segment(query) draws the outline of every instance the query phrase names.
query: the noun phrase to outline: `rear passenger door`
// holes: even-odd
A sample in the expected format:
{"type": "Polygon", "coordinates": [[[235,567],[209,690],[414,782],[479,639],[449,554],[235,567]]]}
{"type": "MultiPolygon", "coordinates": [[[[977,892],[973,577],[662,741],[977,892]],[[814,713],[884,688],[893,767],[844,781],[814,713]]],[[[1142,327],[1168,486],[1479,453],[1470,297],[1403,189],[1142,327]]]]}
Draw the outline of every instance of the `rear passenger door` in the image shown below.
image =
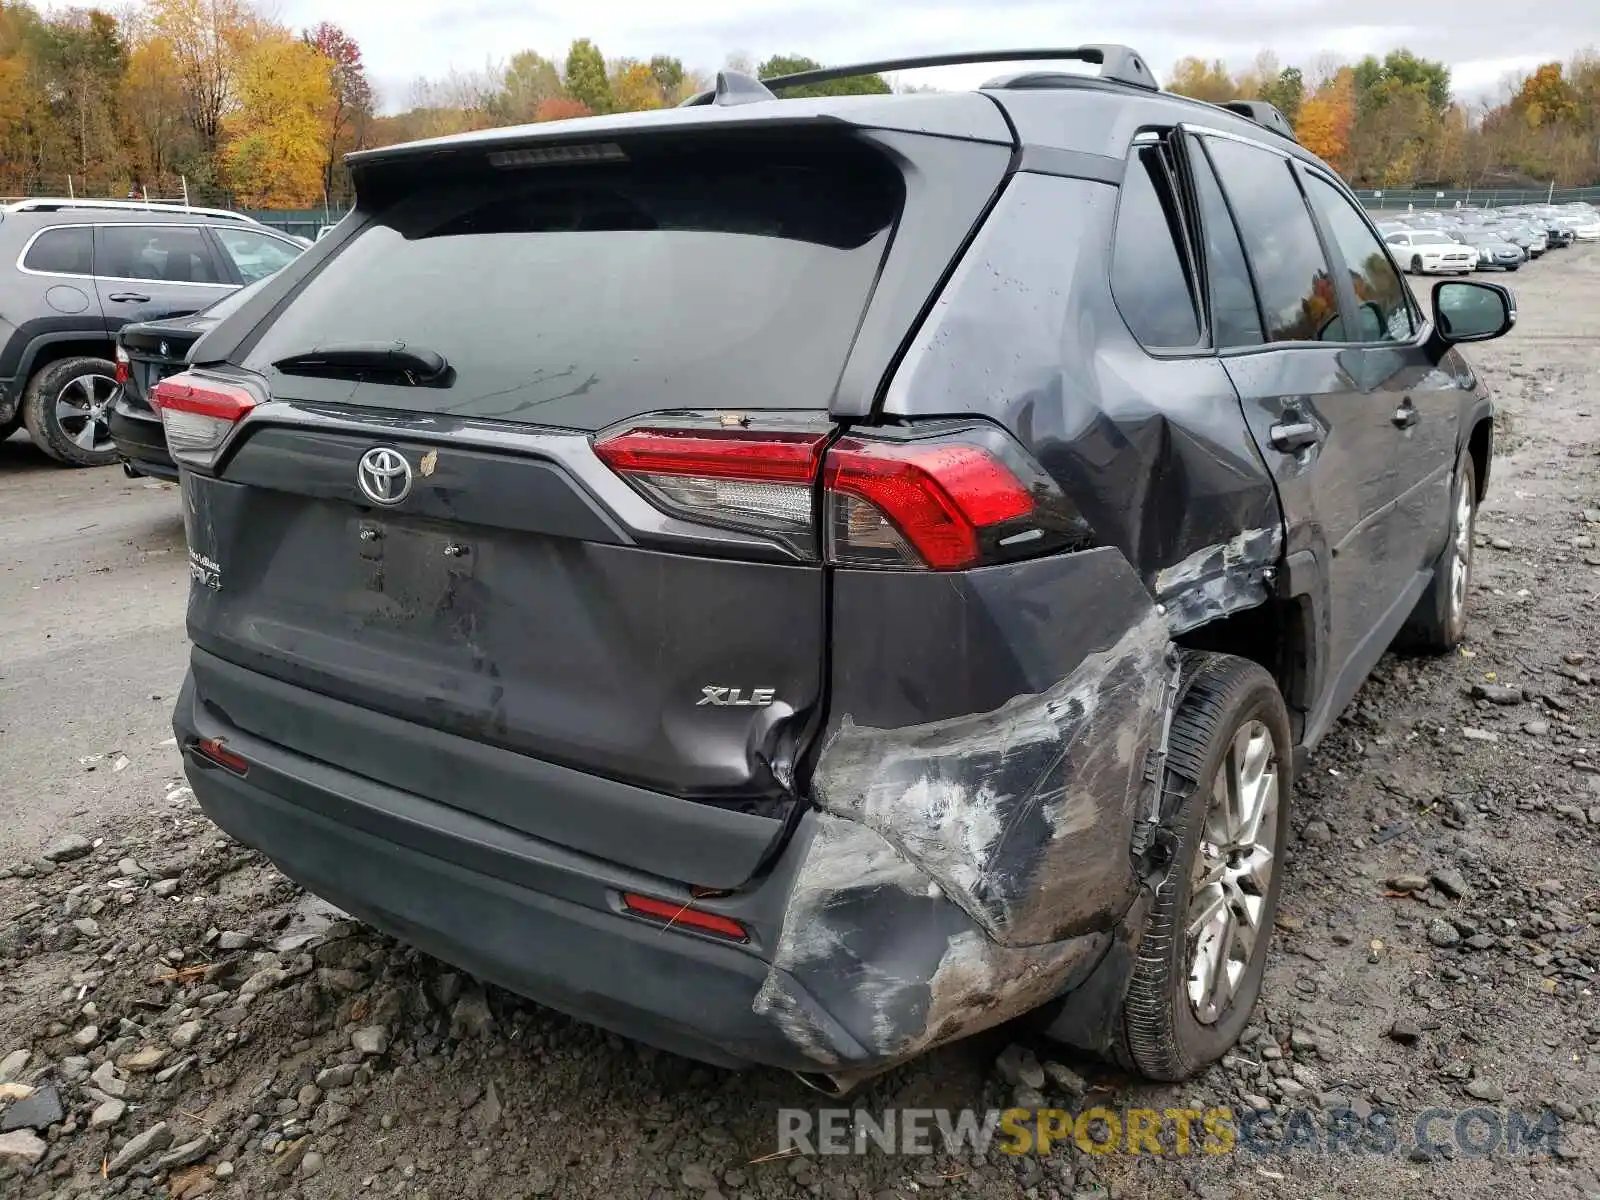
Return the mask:
{"type": "Polygon", "coordinates": [[[1258,446],[1276,481],[1285,518],[1290,587],[1309,600],[1321,661],[1312,665],[1308,685],[1306,738],[1313,743],[1357,689],[1391,639],[1386,627],[1410,577],[1396,569],[1383,518],[1394,498],[1393,467],[1397,435],[1390,396],[1364,385],[1365,360],[1360,350],[1348,345],[1336,271],[1288,156],[1267,145],[1207,132],[1188,140],[1210,251],[1213,294],[1225,281],[1238,330],[1233,345],[1218,345],[1258,446]],[[1226,281],[1237,244],[1259,312],[1260,342],[1247,318],[1243,280],[1226,281]]]}
{"type": "Polygon", "coordinates": [[[114,332],[126,323],[195,312],[229,293],[236,286],[203,226],[176,224],[102,224],[95,229],[95,262],[96,284],[108,332],[114,332]]]}
{"type": "Polygon", "coordinates": [[[1424,323],[1407,286],[1361,209],[1333,179],[1301,164],[1298,169],[1313,209],[1349,289],[1342,302],[1355,311],[1351,340],[1358,342],[1356,375],[1364,391],[1383,401],[1395,430],[1393,506],[1385,518],[1385,539],[1399,575],[1426,571],[1445,543],[1464,399],[1470,392],[1459,375],[1438,368],[1424,346],[1424,323]]]}

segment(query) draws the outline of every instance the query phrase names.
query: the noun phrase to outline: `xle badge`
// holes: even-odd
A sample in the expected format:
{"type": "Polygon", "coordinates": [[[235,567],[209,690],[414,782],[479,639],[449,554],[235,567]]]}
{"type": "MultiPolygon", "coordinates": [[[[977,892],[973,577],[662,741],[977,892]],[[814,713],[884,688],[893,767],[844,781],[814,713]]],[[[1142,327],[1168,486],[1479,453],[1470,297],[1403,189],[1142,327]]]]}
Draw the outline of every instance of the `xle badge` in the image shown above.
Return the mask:
{"type": "Polygon", "coordinates": [[[763,707],[771,705],[775,698],[775,688],[757,688],[752,690],[748,698],[744,697],[742,689],[716,686],[706,686],[702,688],[703,695],[696,706],[763,707]]]}

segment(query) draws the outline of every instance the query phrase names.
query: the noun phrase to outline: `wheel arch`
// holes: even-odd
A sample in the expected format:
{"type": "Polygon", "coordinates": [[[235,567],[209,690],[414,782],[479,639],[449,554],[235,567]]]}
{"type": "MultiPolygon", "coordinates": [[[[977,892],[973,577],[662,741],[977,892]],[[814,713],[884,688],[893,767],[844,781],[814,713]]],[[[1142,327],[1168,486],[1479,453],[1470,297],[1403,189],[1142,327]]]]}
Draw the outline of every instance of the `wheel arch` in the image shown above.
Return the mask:
{"type": "Polygon", "coordinates": [[[115,341],[109,334],[95,334],[87,332],[63,332],[41,335],[32,340],[24,351],[19,367],[18,376],[24,387],[40,371],[54,363],[71,357],[90,356],[111,360],[115,352],[115,341]]]}

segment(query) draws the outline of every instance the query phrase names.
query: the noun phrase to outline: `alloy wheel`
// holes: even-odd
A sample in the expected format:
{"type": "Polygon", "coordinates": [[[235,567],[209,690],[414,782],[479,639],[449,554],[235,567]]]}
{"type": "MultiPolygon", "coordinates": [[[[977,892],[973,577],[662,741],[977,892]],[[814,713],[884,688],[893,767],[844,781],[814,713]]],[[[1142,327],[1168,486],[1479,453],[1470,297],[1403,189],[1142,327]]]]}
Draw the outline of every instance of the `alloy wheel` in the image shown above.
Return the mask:
{"type": "Polygon", "coordinates": [[[1250,965],[1257,942],[1268,934],[1263,925],[1272,875],[1277,866],[1274,853],[1279,812],[1280,776],[1276,750],[1270,730],[1261,721],[1248,721],[1236,733],[1214,779],[1191,882],[1188,930],[1188,995],[1198,1021],[1211,1025],[1226,1011],[1250,965]]]}
{"type": "Polygon", "coordinates": [[[104,453],[114,448],[109,429],[109,417],[119,387],[113,377],[96,373],[88,373],[71,378],[58,392],[54,404],[55,420],[65,436],[83,450],[95,453],[104,453]]]}
{"type": "Polygon", "coordinates": [[[1473,503],[1468,487],[1461,483],[1452,521],[1452,558],[1450,570],[1450,620],[1452,628],[1458,628],[1465,610],[1471,570],[1473,523],[1473,503]]]}

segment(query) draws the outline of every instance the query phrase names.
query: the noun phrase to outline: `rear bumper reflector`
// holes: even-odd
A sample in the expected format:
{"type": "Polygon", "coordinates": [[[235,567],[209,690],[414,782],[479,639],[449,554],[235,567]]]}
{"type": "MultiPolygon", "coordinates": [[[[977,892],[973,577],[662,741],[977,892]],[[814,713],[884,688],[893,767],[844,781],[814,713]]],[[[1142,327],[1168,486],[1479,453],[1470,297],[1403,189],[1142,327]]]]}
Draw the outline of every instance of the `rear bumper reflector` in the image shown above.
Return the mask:
{"type": "Polygon", "coordinates": [[[749,932],[738,922],[726,917],[693,908],[688,905],[656,899],[632,893],[623,893],[622,898],[623,908],[630,914],[663,924],[665,927],[678,926],[741,942],[749,942],[749,932]]]}

